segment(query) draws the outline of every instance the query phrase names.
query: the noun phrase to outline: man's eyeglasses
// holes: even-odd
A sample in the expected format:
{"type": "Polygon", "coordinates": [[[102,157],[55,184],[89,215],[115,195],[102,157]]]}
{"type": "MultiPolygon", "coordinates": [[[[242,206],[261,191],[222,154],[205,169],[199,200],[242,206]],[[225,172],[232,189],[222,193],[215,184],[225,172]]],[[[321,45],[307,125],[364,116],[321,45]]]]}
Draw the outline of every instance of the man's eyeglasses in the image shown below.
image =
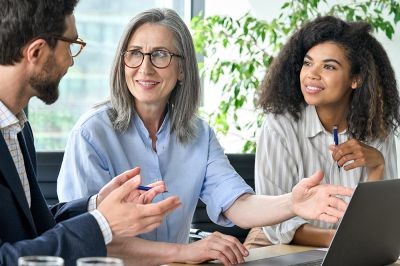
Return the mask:
{"type": "Polygon", "coordinates": [[[178,58],[183,58],[183,56],[175,54],[165,50],[155,50],[151,52],[147,53],[144,53],[136,49],[132,50],[129,50],[122,53],[123,58],[124,62],[125,65],[130,68],[136,68],[140,66],[143,62],[145,56],[147,55],[150,57],[150,61],[153,66],[160,69],[168,67],[170,64],[173,56],[180,57],[178,58]]]}
{"type": "Polygon", "coordinates": [[[61,41],[68,42],[70,45],[70,53],[72,57],[74,57],[78,56],[86,45],[86,44],[82,39],[78,38],[76,40],[61,36],[52,36],[56,39],[61,41]]]}

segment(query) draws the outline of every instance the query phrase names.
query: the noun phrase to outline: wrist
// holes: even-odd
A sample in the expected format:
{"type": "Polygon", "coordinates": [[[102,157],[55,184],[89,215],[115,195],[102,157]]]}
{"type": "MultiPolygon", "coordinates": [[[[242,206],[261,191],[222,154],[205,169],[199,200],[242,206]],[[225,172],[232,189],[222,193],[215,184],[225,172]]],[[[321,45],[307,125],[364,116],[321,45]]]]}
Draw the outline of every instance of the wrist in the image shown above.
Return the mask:
{"type": "Polygon", "coordinates": [[[171,262],[179,263],[183,263],[187,262],[187,260],[185,254],[188,244],[173,244],[171,248],[169,249],[170,251],[167,255],[167,260],[171,262]]]}
{"type": "Polygon", "coordinates": [[[197,241],[192,243],[186,244],[179,244],[177,257],[176,258],[176,262],[180,263],[189,264],[198,264],[203,262],[207,260],[204,257],[204,253],[206,250],[197,244],[198,241],[202,241],[204,240],[199,240],[197,241]]]}
{"type": "Polygon", "coordinates": [[[287,197],[286,203],[287,201],[287,205],[286,209],[288,210],[288,213],[289,217],[293,217],[297,216],[295,209],[296,208],[295,204],[295,200],[293,198],[293,192],[292,192],[282,195],[287,197]]]}
{"type": "Polygon", "coordinates": [[[376,181],[381,180],[383,179],[384,171],[384,163],[378,165],[373,168],[368,169],[368,181],[376,181]]]}

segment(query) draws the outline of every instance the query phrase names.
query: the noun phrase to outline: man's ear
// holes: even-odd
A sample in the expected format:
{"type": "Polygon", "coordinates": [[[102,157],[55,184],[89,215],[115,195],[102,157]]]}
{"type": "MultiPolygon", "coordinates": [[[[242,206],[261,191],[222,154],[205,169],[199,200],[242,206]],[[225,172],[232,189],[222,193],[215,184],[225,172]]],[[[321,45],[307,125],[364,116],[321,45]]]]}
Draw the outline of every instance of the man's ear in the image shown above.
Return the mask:
{"type": "Polygon", "coordinates": [[[25,58],[30,62],[36,64],[43,55],[44,53],[44,49],[47,45],[47,42],[43,39],[37,39],[30,43],[26,46],[23,53],[25,58]]]}

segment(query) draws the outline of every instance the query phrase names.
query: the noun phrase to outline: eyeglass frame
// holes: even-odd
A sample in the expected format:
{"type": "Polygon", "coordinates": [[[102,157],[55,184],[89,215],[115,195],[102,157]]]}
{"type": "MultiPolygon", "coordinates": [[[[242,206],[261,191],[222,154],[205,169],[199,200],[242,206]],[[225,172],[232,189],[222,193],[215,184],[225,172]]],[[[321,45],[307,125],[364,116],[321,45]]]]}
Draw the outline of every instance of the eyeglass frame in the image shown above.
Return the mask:
{"type": "Polygon", "coordinates": [[[156,68],[160,69],[164,69],[168,67],[171,63],[173,56],[175,56],[183,59],[184,57],[184,56],[170,52],[170,51],[163,49],[159,49],[151,51],[153,52],[144,53],[139,50],[135,49],[130,49],[132,50],[128,50],[121,52],[122,59],[124,63],[124,65],[128,67],[129,68],[136,68],[140,67],[143,63],[145,56],[149,56],[151,64],[156,68]],[[155,52],[158,52],[156,51],[161,51],[165,52],[171,56],[170,59],[169,63],[164,67],[159,67],[157,66],[153,63],[151,55],[155,52]],[[132,51],[136,51],[142,54],[142,59],[139,65],[138,65],[134,67],[127,65],[125,61],[125,54],[132,51]]]}
{"type": "Polygon", "coordinates": [[[71,53],[71,57],[76,57],[81,53],[83,49],[83,48],[88,44],[81,39],[82,38],[77,38],[76,40],[62,36],[51,36],[54,38],[58,40],[66,42],[72,44],[72,43],[81,45],[80,46],[80,49],[78,53],[76,55],[72,55],[71,53]]]}

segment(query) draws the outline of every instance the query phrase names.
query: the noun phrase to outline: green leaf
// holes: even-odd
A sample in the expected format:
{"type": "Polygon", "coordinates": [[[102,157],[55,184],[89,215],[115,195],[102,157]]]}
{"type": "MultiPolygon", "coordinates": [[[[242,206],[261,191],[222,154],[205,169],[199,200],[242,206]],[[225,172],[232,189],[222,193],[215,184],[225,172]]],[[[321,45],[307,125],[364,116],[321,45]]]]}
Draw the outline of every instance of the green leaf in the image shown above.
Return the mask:
{"type": "Polygon", "coordinates": [[[367,13],[367,6],[365,4],[361,4],[359,5],[361,9],[362,9],[364,13],[367,13]]]}
{"type": "Polygon", "coordinates": [[[288,2],[287,2],[283,4],[281,8],[281,10],[286,9],[288,6],[289,8],[290,3],[288,2]]]}
{"type": "Polygon", "coordinates": [[[227,40],[226,38],[222,40],[223,47],[226,48],[227,47],[229,40],[228,42],[228,38],[227,40]]]}
{"type": "Polygon", "coordinates": [[[397,12],[395,12],[395,15],[394,20],[396,24],[400,21],[400,6],[397,10],[397,12]]]}
{"type": "Polygon", "coordinates": [[[349,21],[354,21],[354,17],[355,11],[356,10],[352,9],[349,8],[347,13],[346,16],[346,20],[349,21]]]}
{"type": "Polygon", "coordinates": [[[386,26],[385,31],[386,36],[390,39],[392,39],[393,33],[394,35],[394,30],[393,26],[389,24],[389,25],[386,26]]]}

